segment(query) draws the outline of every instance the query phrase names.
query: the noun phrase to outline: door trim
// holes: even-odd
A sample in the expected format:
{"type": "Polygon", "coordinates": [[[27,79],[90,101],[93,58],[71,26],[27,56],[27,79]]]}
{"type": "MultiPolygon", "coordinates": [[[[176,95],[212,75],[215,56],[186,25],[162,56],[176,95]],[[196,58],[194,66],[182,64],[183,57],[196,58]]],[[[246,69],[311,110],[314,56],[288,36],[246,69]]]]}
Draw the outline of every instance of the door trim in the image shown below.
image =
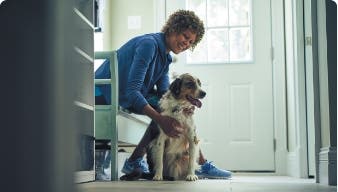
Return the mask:
{"type": "MultiPolygon", "coordinates": [[[[273,66],[272,72],[273,76],[273,97],[274,107],[273,105],[274,138],[270,138],[276,140],[275,161],[275,175],[287,175],[287,137],[286,133],[287,129],[286,114],[286,89],[285,76],[286,78],[285,64],[284,21],[284,0],[270,0],[271,10],[271,16],[272,18],[271,22],[272,46],[272,50],[271,54],[273,66]]],[[[165,11],[160,10],[166,10],[166,0],[160,0],[158,1],[154,1],[155,17],[156,17],[155,24],[156,28],[155,31],[160,31],[166,20],[165,11]]]]}
{"type": "Polygon", "coordinates": [[[274,110],[274,136],[276,140],[275,161],[275,173],[278,175],[286,175],[287,165],[287,138],[286,103],[286,82],[285,80],[286,76],[285,63],[286,65],[285,56],[285,49],[284,18],[284,0],[272,0],[271,3],[271,14],[272,18],[271,22],[272,48],[273,77],[273,84],[274,110]]]}
{"type": "Polygon", "coordinates": [[[304,7],[303,1],[285,0],[285,18],[288,18],[289,26],[285,28],[289,31],[289,39],[287,40],[289,44],[287,52],[288,57],[285,59],[289,62],[286,63],[287,71],[287,92],[288,94],[287,103],[289,107],[287,110],[288,116],[288,135],[292,137],[287,139],[288,145],[287,175],[302,178],[308,178],[308,165],[307,142],[307,127],[306,104],[306,88],[305,84],[306,80],[305,76],[304,31],[303,27],[304,25],[303,7],[304,7]]]}

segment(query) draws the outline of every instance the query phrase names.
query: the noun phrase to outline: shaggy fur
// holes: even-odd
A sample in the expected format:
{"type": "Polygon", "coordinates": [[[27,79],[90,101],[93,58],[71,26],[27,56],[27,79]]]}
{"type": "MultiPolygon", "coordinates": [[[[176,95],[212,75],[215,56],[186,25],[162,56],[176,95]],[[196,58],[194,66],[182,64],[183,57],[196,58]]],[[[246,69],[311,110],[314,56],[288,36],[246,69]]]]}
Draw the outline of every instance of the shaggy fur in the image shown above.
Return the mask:
{"type": "Polygon", "coordinates": [[[198,179],[198,178],[195,174],[197,156],[199,151],[198,144],[198,138],[196,134],[196,130],[193,118],[193,114],[195,107],[200,108],[202,104],[199,99],[205,98],[206,93],[201,88],[201,84],[199,79],[189,74],[183,74],[177,78],[170,86],[170,88],[160,101],[161,113],[163,115],[172,117],[179,121],[183,127],[184,131],[179,138],[173,138],[166,135],[160,127],[160,133],[157,138],[152,141],[150,145],[150,153],[147,158],[151,158],[151,162],[154,173],[153,180],[162,180],[165,178],[171,178],[175,180],[183,180],[194,181],[198,179]]]}

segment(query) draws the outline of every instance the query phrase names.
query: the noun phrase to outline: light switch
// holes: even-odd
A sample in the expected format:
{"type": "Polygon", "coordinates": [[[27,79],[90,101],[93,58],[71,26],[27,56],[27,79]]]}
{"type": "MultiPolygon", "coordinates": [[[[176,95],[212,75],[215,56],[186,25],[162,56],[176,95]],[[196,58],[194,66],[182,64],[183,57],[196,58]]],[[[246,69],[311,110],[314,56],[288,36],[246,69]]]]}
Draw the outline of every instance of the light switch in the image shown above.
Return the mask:
{"type": "Polygon", "coordinates": [[[139,29],[141,28],[141,16],[128,16],[128,29],[134,29],[132,30],[139,29]]]}

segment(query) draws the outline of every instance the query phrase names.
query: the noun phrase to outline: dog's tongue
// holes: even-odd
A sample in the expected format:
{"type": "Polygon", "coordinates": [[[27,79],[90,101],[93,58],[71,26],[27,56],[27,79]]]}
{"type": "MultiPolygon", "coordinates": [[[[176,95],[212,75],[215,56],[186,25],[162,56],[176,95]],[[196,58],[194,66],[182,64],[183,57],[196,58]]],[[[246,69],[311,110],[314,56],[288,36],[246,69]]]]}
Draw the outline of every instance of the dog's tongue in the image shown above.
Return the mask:
{"type": "Polygon", "coordinates": [[[202,104],[200,100],[198,99],[196,99],[188,95],[187,98],[189,102],[193,105],[197,106],[199,109],[202,105],[202,104]]]}

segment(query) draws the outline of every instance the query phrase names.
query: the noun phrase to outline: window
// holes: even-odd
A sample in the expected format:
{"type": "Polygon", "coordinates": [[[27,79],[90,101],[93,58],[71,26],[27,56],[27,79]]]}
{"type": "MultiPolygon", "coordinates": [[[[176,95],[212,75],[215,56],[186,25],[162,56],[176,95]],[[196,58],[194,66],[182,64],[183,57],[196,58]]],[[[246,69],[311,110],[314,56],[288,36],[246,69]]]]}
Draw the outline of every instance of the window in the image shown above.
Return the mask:
{"type": "Polygon", "coordinates": [[[217,63],[239,63],[248,62],[253,60],[252,40],[251,9],[251,0],[186,0],[187,9],[194,11],[203,21],[206,29],[205,34],[201,42],[196,47],[193,52],[187,52],[187,63],[194,64],[217,63]]]}
{"type": "Polygon", "coordinates": [[[95,0],[94,3],[94,42],[94,50],[97,51],[102,51],[103,49],[103,35],[104,21],[103,23],[104,16],[105,0],[95,0]]]}

